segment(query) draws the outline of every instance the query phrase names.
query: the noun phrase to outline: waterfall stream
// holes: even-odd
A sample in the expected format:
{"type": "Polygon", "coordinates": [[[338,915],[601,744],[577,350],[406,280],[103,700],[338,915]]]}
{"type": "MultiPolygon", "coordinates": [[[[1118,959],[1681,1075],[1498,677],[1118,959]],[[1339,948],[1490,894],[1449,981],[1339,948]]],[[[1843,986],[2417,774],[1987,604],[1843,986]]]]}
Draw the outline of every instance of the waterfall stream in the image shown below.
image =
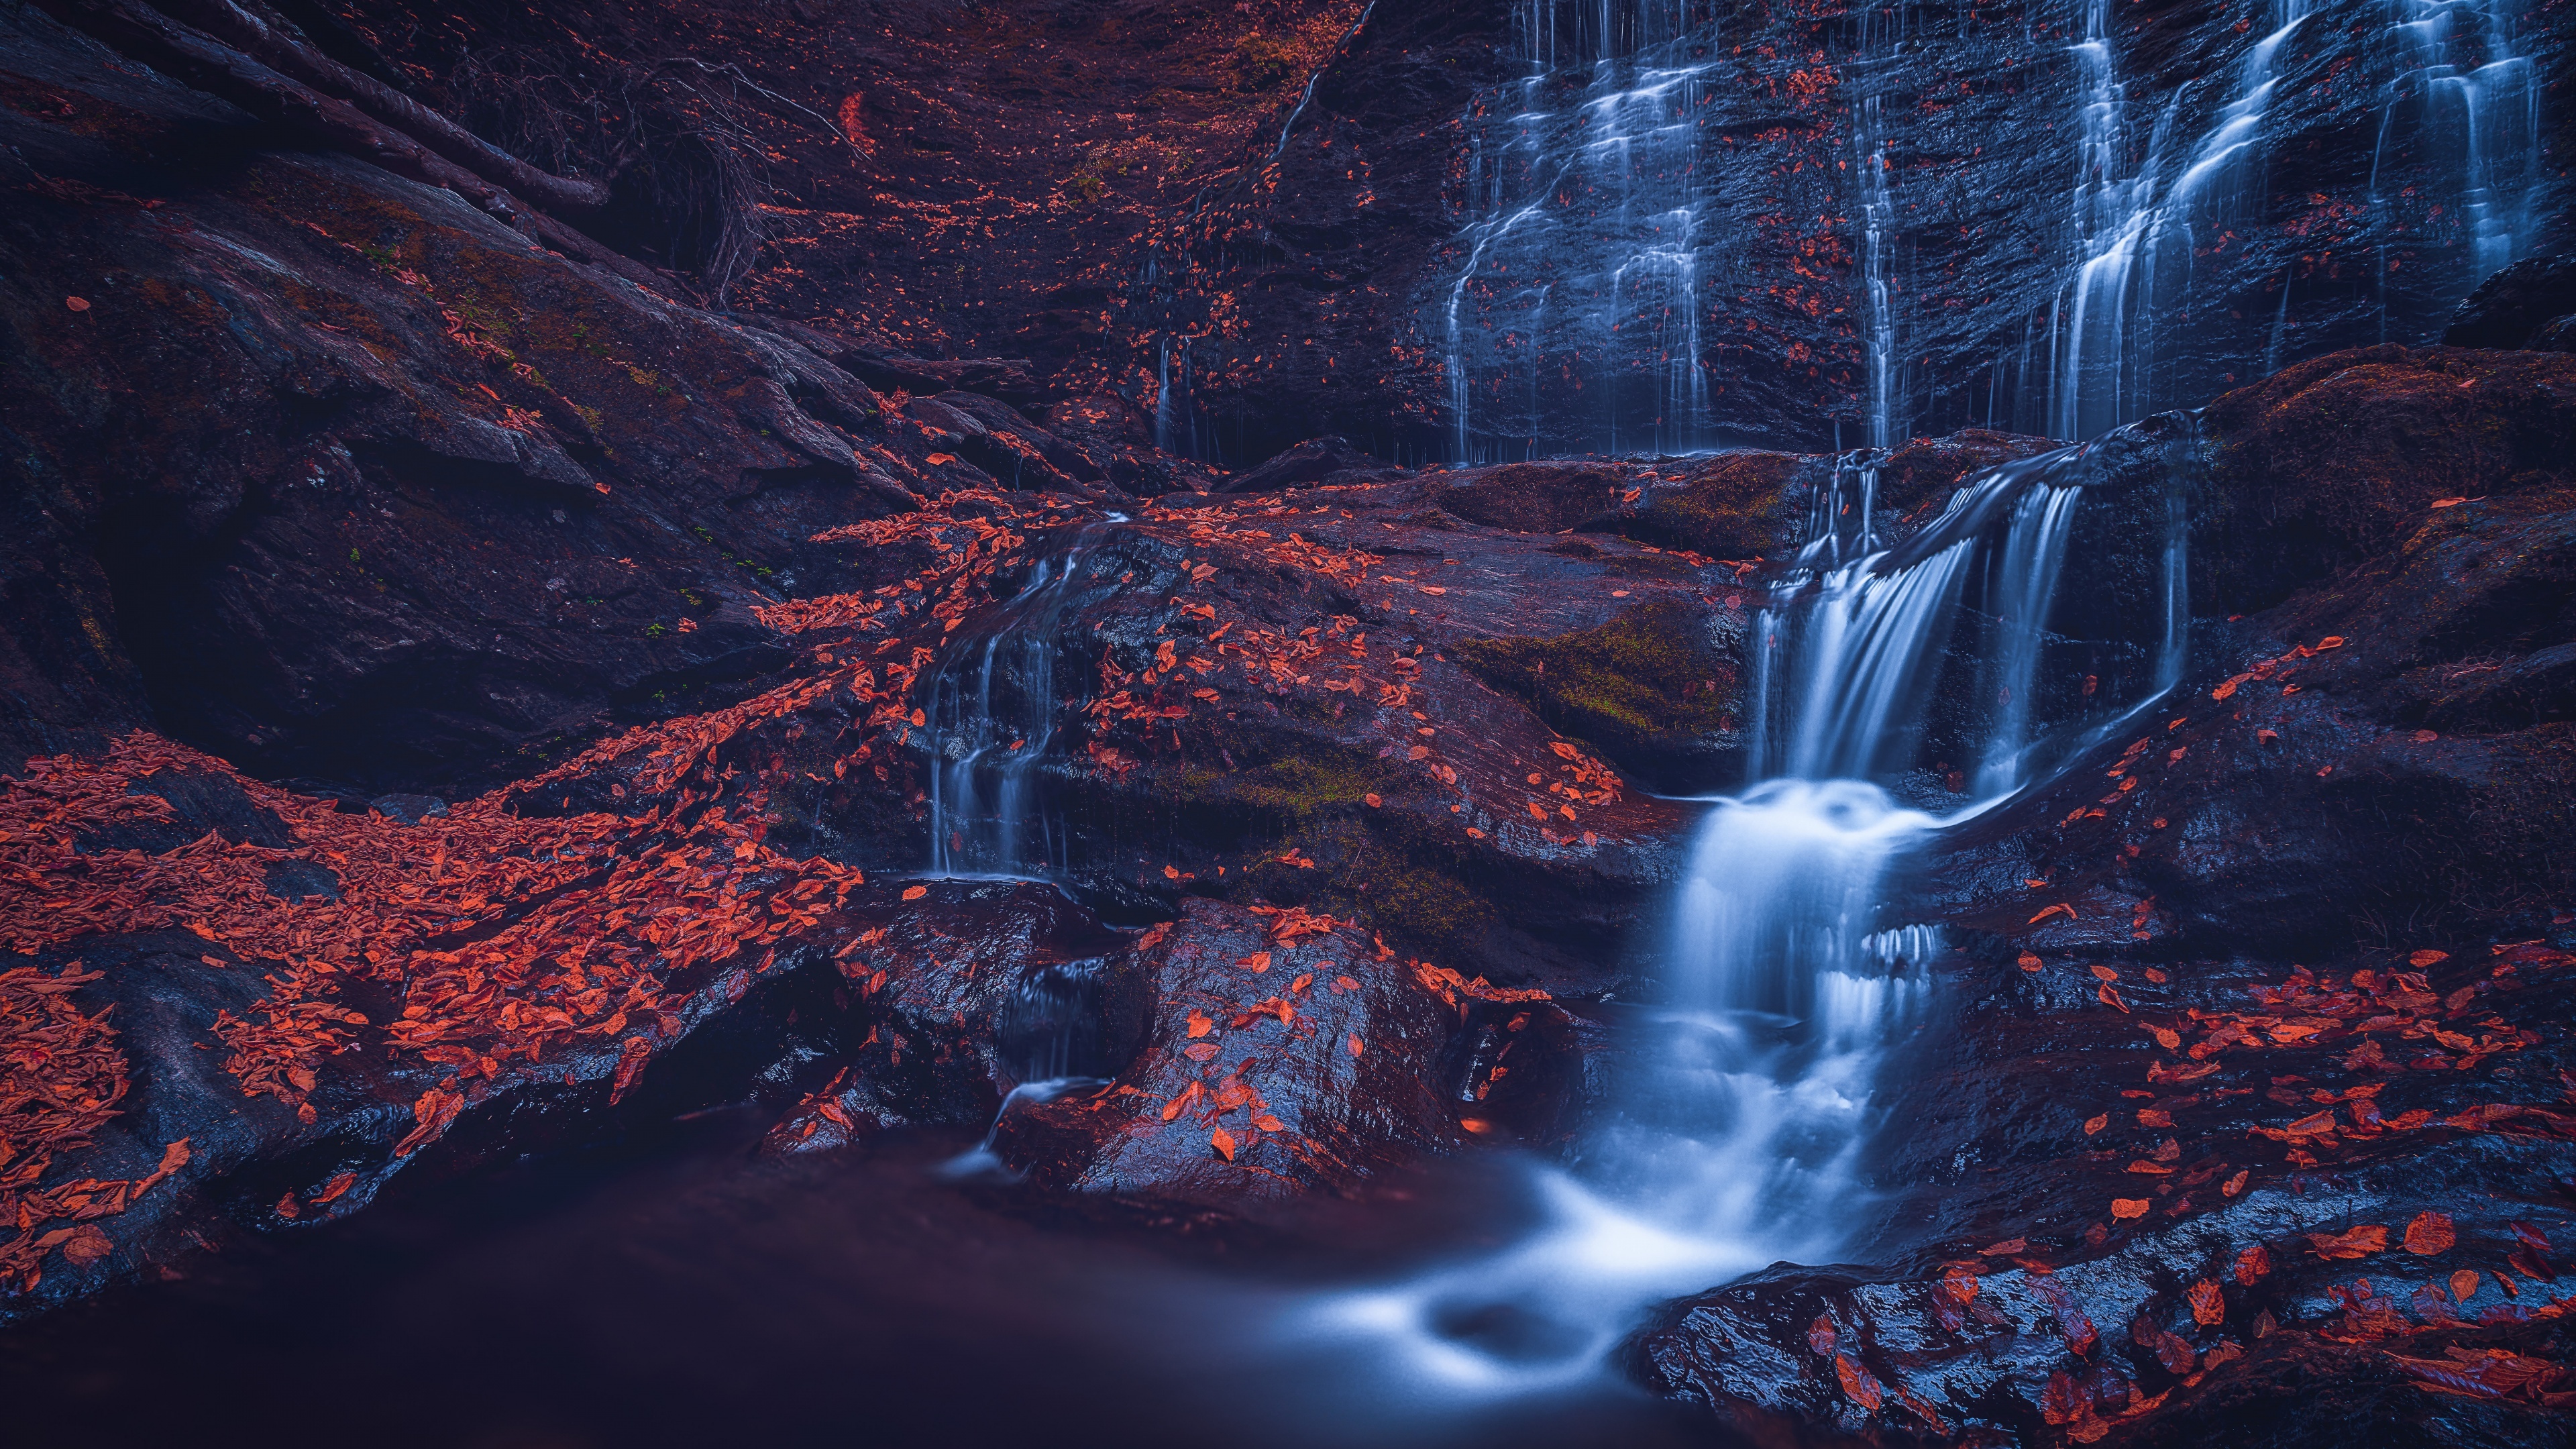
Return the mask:
{"type": "Polygon", "coordinates": [[[930,875],[1040,877],[1062,871],[1068,864],[1062,829],[1045,813],[1039,775],[1060,714],[1055,684],[1055,660],[1084,561],[1111,525],[1087,524],[1064,548],[1040,556],[1015,596],[980,620],[976,631],[950,644],[929,692],[930,780],[930,875]]]}
{"type": "Polygon", "coordinates": [[[1876,455],[1855,455],[1818,494],[1805,547],[1754,623],[1755,784],[1711,804],[1676,892],[1655,972],[1663,993],[1639,1018],[1622,1088],[1564,1168],[1534,1168],[1545,1221],[1511,1248],[1396,1283],[1335,1295],[1295,1316],[1290,1331],[1303,1342],[1334,1344],[1411,1394],[1490,1399],[1588,1380],[1649,1305],[1777,1261],[1830,1262],[1868,1221],[1867,1151],[1884,1113],[1884,1074],[1933,1007],[1930,962],[1944,947],[1938,928],[1889,919],[1895,881],[1942,826],[2007,801],[2154,699],[2178,673],[2183,577],[2180,496],[2167,480],[2163,621],[2148,624],[2155,661],[2128,700],[2044,731],[2034,703],[2069,543],[2088,490],[2091,448],[2069,448],[2009,464],[1960,487],[1938,518],[1892,544],[1875,514],[1876,455]],[[1975,618],[1976,768],[1936,811],[1896,793],[1925,737],[1925,695],[1967,620],[1975,618]]]}

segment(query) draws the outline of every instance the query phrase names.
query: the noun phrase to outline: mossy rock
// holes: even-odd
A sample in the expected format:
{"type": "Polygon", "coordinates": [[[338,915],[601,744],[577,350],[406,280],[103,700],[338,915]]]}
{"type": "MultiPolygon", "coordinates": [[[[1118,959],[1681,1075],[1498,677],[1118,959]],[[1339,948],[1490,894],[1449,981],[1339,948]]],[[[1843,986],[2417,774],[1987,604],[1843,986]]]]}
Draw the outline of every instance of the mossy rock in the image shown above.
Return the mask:
{"type": "Polygon", "coordinates": [[[1626,772],[1642,775],[1662,785],[1677,785],[1732,757],[1739,692],[1736,667],[1715,648],[1703,618],[1680,601],[1658,601],[1630,608],[1600,627],[1548,639],[1521,637],[1469,641],[1457,646],[1458,656],[1490,684],[1525,698],[1551,727],[1594,744],[1626,772]]]}
{"type": "Polygon", "coordinates": [[[2445,498],[2494,499],[2523,512],[2568,507],[2576,497],[2576,355],[2383,345],[2315,358],[2212,402],[2205,415],[2215,492],[2211,505],[2192,521],[2195,606],[2199,612],[2253,612],[2392,546],[2438,513],[2430,505],[2445,498]]]}
{"type": "Polygon", "coordinates": [[[1442,487],[1435,494],[1435,501],[1444,512],[1470,522],[1522,533],[1554,533],[1575,528],[1607,511],[1617,500],[1621,484],[1615,474],[1603,468],[1577,463],[1531,462],[1477,470],[1462,485],[1442,487]]]}
{"type": "Polygon", "coordinates": [[[1787,540],[1794,486],[1811,460],[1785,453],[1748,451],[1721,455],[1691,470],[1680,489],[1656,495],[1618,529],[1625,535],[1662,546],[1687,549],[1718,558],[1747,560],[1779,552],[1787,540]]]}

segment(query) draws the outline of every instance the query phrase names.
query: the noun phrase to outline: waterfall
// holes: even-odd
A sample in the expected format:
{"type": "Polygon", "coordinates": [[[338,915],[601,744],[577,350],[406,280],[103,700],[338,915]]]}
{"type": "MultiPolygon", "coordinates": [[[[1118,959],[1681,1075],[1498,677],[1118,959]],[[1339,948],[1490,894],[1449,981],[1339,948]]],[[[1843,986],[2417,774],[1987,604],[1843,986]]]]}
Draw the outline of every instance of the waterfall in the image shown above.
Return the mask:
{"type": "Polygon", "coordinates": [[[1063,549],[1036,560],[1017,594],[979,620],[975,631],[950,643],[932,685],[927,713],[930,758],[930,874],[1027,876],[1062,871],[1067,865],[1063,832],[1042,809],[1039,774],[1059,718],[1054,663],[1085,558],[1104,534],[1105,524],[1085,525],[1063,549]]]}
{"type": "Polygon", "coordinates": [[[2513,28],[2516,7],[2499,0],[2390,0],[2390,33],[2401,66],[2387,85],[2369,185],[2374,208],[2391,195],[2390,181],[2423,216],[2415,231],[2427,242],[2453,241],[2449,263],[2419,264],[2403,307],[2390,304],[2388,246],[2380,247],[2378,269],[2383,317],[2392,310],[2435,322],[2486,276],[2528,253],[2537,235],[2541,170],[2539,94],[2530,60],[2517,52],[2513,28]],[[2405,176],[2383,180],[2394,152],[2405,176]],[[2443,223],[2445,215],[2466,220],[2465,228],[2443,223]]]}
{"type": "Polygon", "coordinates": [[[2185,154],[2167,149],[2190,88],[2178,88],[2153,128],[2143,165],[2124,175],[2131,140],[2127,102],[2111,40],[2111,0],[2085,0],[2085,38],[2074,48],[2080,73],[2074,215],[2076,259],[2052,306],[2051,329],[2055,356],[2048,413],[2051,430],[2060,437],[2087,437],[2142,415],[2157,405],[2153,380],[2160,320],[2187,303],[2196,247],[2215,237],[2243,205],[2274,93],[2279,53],[2308,17],[2308,0],[2276,0],[2271,28],[2250,47],[2237,66],[2232,96],[2185,154]]]}
{"type": "MultiPolygon", "coordinates": [[[[1873,73],[1860,81],[1861,93],[1853,108],[1852,142],[1862,204],[1861,297],[1866,360],[1868,446],[1888,449],[1898,442],[1897,400],[1900,366],[1897,349],[1893,265],[1896,242],[1896,218],[1888,180],[1891,168],[1882,110],[1881,80],[1873,73]]],[[[1854,71],[1875,71],[1872,40],[1875,12],[1863,13],[1863,58],[1854,71]]]]}
{"type": "Polygon", "coordinates": [[[1457,236],[1463,260],[1436,300],[1455,460],[1490,460],[1592,450],[1689,451],[1707,441],[1710,391],[1703,355],[1708,233],[1701,216],[1699,117],[1715,62],[1691,53],[1704,28],[1685,5],[1666,0],[1580,5],[1531,0],[1514,17],[1525,74],[1469,123],[1466,186],[1470,215],[1457,236]]]}
{"type": "Polygon", "coordinates": [[[1973,669],[1975,780],[1948,787],[1954,820],[1999,804],[2150,703],[2180,675],[2185,578],[2182,493],[2168,472],[2159,500],[2125,493],[2105,504],[2164,532],[2138,541],[2162,554],[2150,576],[2165,597],[2141,644],[2155,664],[2124,703],[2081,696],[2092,713],[2050,729],[2035,700],[2061,599],[2062,567],[2095,484],[2095,448],[2071,447],[2001,466],[1959,488],[1939,515],[1900,541],[1881,537],[1876,452],[1846,457],[1813,499],[1805,542],[1751,630],[1757,783],[1711,805],[1676,893],[1656,970],[1662,993],[1631,1022],[1635,1045],[1613,1112],[1586,1135],[1569,1171],[1539,1170],[1543,1225],[1505,1251],[1385,1286],[1331,1295],[1291,1320],[1296,1342],[1333,1345],[1411,1399],[1525,1394],[1588,1379],[1651,1303],[1778,1261],[1830,1262],[1865,1220],[1869,1196],[1861,1168],[1881,1112],[1878,1083],[1888,1059],[1932,1011],[1930,964],[1944,947],[1939,929],[1887,918],[1908,859],[1947,822],[1930,808],[1938,789],[1908,780],[1926,736],[1924,699],[1944,669],[1973,669]],[[1964,620],[1976,620],[1974,662],[1956,662],[1950,641],[1964,620]]]}

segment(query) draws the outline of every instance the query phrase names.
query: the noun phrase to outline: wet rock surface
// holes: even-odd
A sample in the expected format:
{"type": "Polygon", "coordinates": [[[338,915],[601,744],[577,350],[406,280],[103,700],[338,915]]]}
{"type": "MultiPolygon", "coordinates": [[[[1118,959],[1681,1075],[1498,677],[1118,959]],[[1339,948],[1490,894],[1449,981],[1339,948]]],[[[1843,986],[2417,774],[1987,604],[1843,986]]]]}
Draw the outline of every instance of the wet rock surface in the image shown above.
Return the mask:
{"type": "MultiPolygon", "coordinates": [[[[1630,1376],[1758,1442],[2548,1442],[2575,1401],[2556,1280],[2576,1224],[2567,998],[2576,960],[2576,387],[2556,261],[2509,267],[2469,299],[2441,346],[2381,345],[2316,357],[2069,453],[1995,425],[1846,456],[1745,449],[1436,468],[1449,379],[1421,324],[1460,220],[1459,124],[1502,80],[1507,13],[1465,2],[1391,9],[1038,6],[676,7],[661,23],[789,107],[729,139],[627,136],[654,159],[552,222],[420,162],[371,164],[200,69],[135,65],[53,10],[0,8],[0,414],[16,485],[0,566],[1,1311],[16,1321],[362,1211],[397,1179],[469,1178],[719,1107],[754,1113],[779,1171],[927,1130],[986,1135],[965,1180],[1071,1222],[1295,1238],[1315,1201],[1400,1202],[1426,1164],[1512,1147],[1559,1155],[1618,1109],[1608,1083],[1705,795],[1747,777],[1755,661],[1795,552],[1858,507],[1902,551],[1981,473],[2024,462],[2090,491],[2033,711],[2069,730],[2134,698],[2169,526],[2189,542],[2190,660],[2178,687],[2040,789],[1953,829],[1906,883],[1902,914],[1948,933],[1872,1164],[1878,1215],[1842,1265],[1781,1266],[1671,1304],[1622,1351],[1630,1376]],[[805,191],[730,243],[713,201],[749,136],[805,191]],[[1049,146],[1008,143],[1048,106],[1049,146]]],[[[1748,229],[1726,308],[1727,416],[1773,440],[1821,447],[1857,385],[1842,197],[1844,17],[1747,16],[1723,118],[1729,204],[1817,224],[1748,229]]],[[[1949,190],[1906,222],[1917,266],[1997,280],[1907,321],[1916,417],[2048,426],[1996,401],[1998,341],[2044,300],[2025,196],[2008,191],[2067,110],[2062,33],[1996,28],[1975,76],[1909,67],[1917,171],[1949,190]]],[[[2300,49],[2295,124],[2333,184],[2278,186],[2212,276],[2302,338],[2361,335],[2360,254],[2411,226],[2349,209],[2361,99],[2300,49]]],[[[597,46],[628,66],[663,30],[582,9],[379,24],[304,6],[339,62],[379,77],[452,70],[448,105],[529,139],[495,75],[597,46]]],[[[1958,805],[1981,677],[1968,629],[1925,676],[1923,757],[1896,762],[1908,804],[1958,805]]],[[[2157,75],[2219,69],[2238,43],[2174,11],[2133,22],[2157,75]]],[[[2234,385],[2259,327],[2231,315],[2171,370],[2234,385]]],[[[623,143],[586,130],[544,157],[573,192],[623,143]]],[[[639,113],[686,100],[653,69],[639,113]]],[[[1934,16],[1944,42],[2000,21],[1934,16]]]]}

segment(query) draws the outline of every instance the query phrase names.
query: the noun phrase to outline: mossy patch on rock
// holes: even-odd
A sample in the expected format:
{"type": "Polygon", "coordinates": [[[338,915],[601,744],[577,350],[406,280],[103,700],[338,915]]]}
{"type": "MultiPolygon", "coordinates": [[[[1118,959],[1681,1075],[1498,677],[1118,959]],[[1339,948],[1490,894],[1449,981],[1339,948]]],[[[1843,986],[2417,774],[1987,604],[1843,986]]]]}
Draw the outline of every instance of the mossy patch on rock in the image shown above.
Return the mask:
{"type": "Polygon", "coordinates": [[[1668,776],[1683,759],[1710,753],[1709,737],[1732,731],[1738,693],[1735,666],[1715,649],[1706,621],[1679,602],[1660,601],[1625,610],[1606,625],[1549,639],[1521,637],[1461,642],[1459,657],[1493,685],[1526,698],[1551,727],[1596,744],[1624,768],[1668,776]]]}
{"type": "Polygon", "coordinates": [[[1786,504],[1801,471],[1811,460],[1787,453],[1748,451],[1721,455],[1690,470],[1681,489],[1655,496],[1618,530],[1631,537],[1669,547],[1685,548],[1715,557],[1747,560],[1779,550],[1790,511],[1786,504]]]}

